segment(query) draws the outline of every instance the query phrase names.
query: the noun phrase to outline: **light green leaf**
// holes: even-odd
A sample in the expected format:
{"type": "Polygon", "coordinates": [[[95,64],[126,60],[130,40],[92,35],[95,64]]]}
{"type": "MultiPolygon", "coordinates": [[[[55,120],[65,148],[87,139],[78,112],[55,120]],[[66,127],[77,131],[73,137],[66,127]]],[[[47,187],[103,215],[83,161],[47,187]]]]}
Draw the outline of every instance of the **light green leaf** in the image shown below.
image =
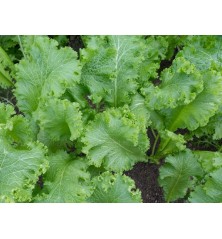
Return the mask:
{"type": "Polygon", "coordinates": [[[204,87],[203,91],[199,94],[197,96],[192,102],[187,105],[181,106],[171,110],[170,109],[165,111],[166,115],[166,124],[167,128],[171,131],[175,131],[179,128],[186,128],[190,130],[194,130],[200,127],[204,126],[208,123],[210,118],[216,113],[220,104],[222,100],[222,78],[220,74],[212,71],[207,72],[203,73],[204,87]]]}
{"type": "Polygon", "coordinates": [[[195,187],[189,198],[190,203],[191,202],[204,203],[212,202],[210,203],[217,202],[222,202],[222,176],[221,178],[222,172],[222,153],[217,152],[203,151],[193,151],[194,155],[198,157],[198,161],[200,162],[205,174],[205,176],[201,181],[197,187],[195,187]]]}
{"type": "Polygon", "coordinates": [[[206,177],[206,183],[195,188],[194,192],[192,192],[190,197],[189,200],[191,202],[206,203],[210,202],[211,203],[221,203],[222,201],[222,168],[219,168],[208,175],[208,177],[206,177]]]}
{"type": "Polygon", "coordinates": [[[191,38],[189,42],[178,55],[178,56],[182,56],[196,66],[199,70],[203,71],[211,69],[215,69],[221,70],[222,62],[222,38],[218,36],[195,36],[191,38]]]}
{"type": "Polygon", "coordinates": [[[171,67],[166,69],[162,72],[160,80],[161,80],[161,84],[159,86],[155,86],[151,83],[148,88],[143,88],[142,92],[146,99],[147,105],[148,103],[149,108],[158,110],[166,108],[174,108],[180,105],[184,105],[188,104],[193,101],[196,97],[203,89],[203,83],[202,78],[200,74],[190,62],[185,60],[185,59],[181,57],[175,59],[171,67]]]}
{"type": "Polygon", "coordinates": [[[188,202],[195,203],[214,203],[214,199],[208,195],[207,195],[205,191],[201,186],[197,186],[195,189],[195,191],[191,192],[190,196],[188,200],[190,201],[188,202]]]}
{"type": "Polygon", "coordinates": [[[74,104],[67,100],[62,100],[51,98],[41,105],[40,106],[34,115],[40,126],[40,129],[45,133],[46,137],[54,141],[65,141],[70,140],[72,141],[76,139],[80,136],[82,129],[82,122],[81,118],[82,114],[79,110],[79,104],[74,102],[74,104]]]}
{"type": "Polygon", "coordinates": [[[0,134],[5,136],[4,137],[9,141],[7,142],[16,143],[20,145],[24,144],[24,145],[33,140],[34,140],[34,136],[32,131],[30,129],[30,125],[27,119],[21,115],[15,115],[15,113],[14,108],[10,105],[6,105],[2,103],[0,103],[0,134]]]}
{"type": "Polygon", "coordinates": [[[0,128],[4,125],[6,125],[8,120],[12,117],[11,116],[15,114],[15,112],[13,106],[8,104],[0,103],[0,128]]]}
{"type": "Polygon", "coordinates": [[[150,119],[149,121],[150,115],[149,111],[145,104],[145,100],[144,97],[139,94],[137,94],[132,97],[132,101],[130,107],[130,109],[135,115],[140,122],[144,122],[144,125],[148,126],[150,123],[150,119]]]}
{"type": "Polygon", "coordinates": [[[90,163],[98,167],[103,165],[105,169],[117,172],[122,172],[123,170],[127,170],[131,169],[136,162],[146,161],[146,152],[149,146],[148,139],[146,135],[146,130],[144,125],[137,121],[136,117],[127,109],[110,109],[97,115],[94,120],[87,126],[85,136],[82,141],[85,145],[82,152],[86,153],[90,161],[90,163]]]}
{"type": "Polygon", "coordinates": [[[186,142],[182,134],[176,134],[170,131],[166,130],[159,132],[161,140],[158,150],[156,154],[156,157],[159,158],[163,157],[169,154],[178,153],[176,152],[184,151],[186,148],[185,142],[186,144],[186,142]]]}
{"type": "Polygon", "coordinates": [[[214,202],[222,202],[222,168],[220,168],[211,173],[209,178],[205,184],[204,188],[206,192],[206,194],[213,198],[214,202]]]}
{"type": "Polygon", "coordinates": [[[133,180],[130,178],[124,175],[118,174],[113,174],[110,172],[104,172],[104,173],[94,178],[93,178],[92,182],[94,186],[94,191],[92,195],[87,199],[88,202],[101,203],[135,203],[142,202],[141,193],[138,189],[135,188],[135,184],[133,180]]]}
{"type": "Polygon", "coordinates": [[[38,177],[46,171],[48,163],[45,156],[46,150],[40,143],[30,144],[28,149],[19,150],[15,149],[4,140],[5,139],[0,138],[0,201],[5,202],[27,202],[31,201],[32,197],[32,191],[38,179],[38,177]]]}
{"type": "Polygon", "coordinates": [[[77,53],[68,47],[58,49],[58,44],[55,40],[44,37],[37,36],[35,37],[24,37],[24,48],[27,56],[17,65],[17,74],[16,81],[17,79],[15,94],[18,101],[18,105],[21,111],[29,115],[37,109],[40,100],[48,96],[60,97],[64,93],[66,88],[70,87],[75,82],[79,81],[80,75],[80,66],[77,57],[77,53]]]}
{"type": "Polygon", "coordinates": [[[81,61],[84,65],[82,69],[82,83],[87,86],[91,94],[91,98],[95,104],[104,101],[110,106],[118,107],[130,102],[131,100],[131,95],[136,93],[137,85],[136,79],[139,77],[139,66],[143,58],[144,40],[139,36],[122,36],[106,36],[95,37],[97,36],[88,37],[86,41],[87,45],[86,49],[81,51],[81,61]]]}
{"type": "Polygon", "coordinates": [[[141,63],[140,68],[140,77],[139,81],[146,85],[147,81],[151,79],[156,79],[158,76],[157,70],[160,68],[160,63],[165,57],[168,47],[168,43],[164,36],[149,36],[145,41],[146,46],[143,52],[144,52],[144,61],[141,63]]]}
{"type": "Polygon", "coordinates": [[[196,158],[190,151],[184,151],[186,152],[181,152],[173,156],[168,156],[166,159],[165,163],[160,169],[160,173],[159,182],[161,187],[163,187],[164,191],[164,196],[167,202],[175,201],[176,200],[180,198],[182,198],[186,195],[188,188],[192,186],[192,181],[191,177],[196,176],[201,176],[203,172],[202,171],[201,167],[197,160],[197,156],[196,158]]]}
{"type": "Polygon", "coordinates": [[[91,195],[90,174],[86,171],[88,166],[84,159],[77,158],[73,158],[66,153],[62,151],[50,156],[49,160],[49,164],[50,168],[49,169],[44,177],[44,193],[40,201],[40,202],[59,203],[63,203],[67,202],[71,203],[78,202],[84,202],[85,198],[91,195]]]}
{"type": "Polygon", "coordinates": [[[7,88],[13,86],[12,75],[11,75],[15,68],[13,63],[7,54],[0,45],[0,86],[3,88],[7,88]]]}
{"type": "Polygon", "coordinates": [[[213,171],[222,167],[222,153],[218,152],[205,151],[201,150],[203,151],[193,151],[193,154],[198,157],[198,161],[200,162],[202,167],[204,171],[208,174],[213,171]]]}
{"type": "Polygon", "coordinates": [[[67,90],[63,96],[63,98],[65,98],[73,102],[73,101],[79,103],[80,107],[83,108],[90,107],[90,106],[87,101],[88,98],[87,97],[89,94],[88,90],[82,85],[77,83],[75,84],[73,84],[73,86],[67,89],[67,90]]]}
{"type": "Polygon", "coordinates": [[[190,36],[180,35],[167,35],[169,36],[165,35],[167,36],[163,36],[166,41],[167,41],[168,45],[168,47],[166,55],[166,59],[168,60],[172,59],[173,55],[175,54],[175,50],[180,50],[181,46],[182,48],[183,46],[187,41],[187,38],[190,36]]]}

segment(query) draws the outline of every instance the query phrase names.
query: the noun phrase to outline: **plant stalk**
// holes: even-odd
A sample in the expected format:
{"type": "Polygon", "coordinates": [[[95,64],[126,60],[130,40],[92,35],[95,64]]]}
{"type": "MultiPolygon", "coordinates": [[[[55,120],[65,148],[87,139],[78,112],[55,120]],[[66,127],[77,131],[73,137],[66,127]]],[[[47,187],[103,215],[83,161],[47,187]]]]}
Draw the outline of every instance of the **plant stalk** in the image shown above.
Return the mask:
{"type": "Polygon", "coordinates": [[[17,36],[19,43],[20,48],[22,53],[25,58],[26,58],[26,56],[24,52],[24,49],[22,45],[21,39],[19,35],[17,35],[17,36]]]}

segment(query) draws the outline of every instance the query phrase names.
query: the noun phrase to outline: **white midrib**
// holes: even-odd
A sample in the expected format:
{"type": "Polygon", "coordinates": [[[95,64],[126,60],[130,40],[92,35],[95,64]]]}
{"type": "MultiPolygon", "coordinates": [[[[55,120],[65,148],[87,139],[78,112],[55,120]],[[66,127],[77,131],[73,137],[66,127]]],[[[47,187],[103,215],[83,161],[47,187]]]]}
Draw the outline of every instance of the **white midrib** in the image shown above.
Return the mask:
{"type": "Polygon", "coordinates": [[[117,107],[117,99],[118,101],[117,92],[118,94],[117,89],[118,74],[117,74],[119,59],[119,51],[120,47],[119,42],[119,38],[118,36],[117,47],[117,51],[115,61],[115,68],[116,76],[114,82],[114,107],[117,107]]]}

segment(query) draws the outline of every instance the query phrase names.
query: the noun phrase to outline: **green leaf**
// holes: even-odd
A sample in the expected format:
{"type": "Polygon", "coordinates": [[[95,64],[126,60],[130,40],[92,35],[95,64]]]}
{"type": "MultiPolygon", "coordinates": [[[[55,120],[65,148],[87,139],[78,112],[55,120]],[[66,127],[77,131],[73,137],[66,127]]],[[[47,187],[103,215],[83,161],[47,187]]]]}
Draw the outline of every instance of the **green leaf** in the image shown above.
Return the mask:
{"type": "Polygon", "coordinates": [[[54,38],[53,39],[57,41],[58,42],[60,46],[67,46],[69,44],[69,40],[68,36],[64,35],[56,35],[52,37],[54,38]]]}
{"type": "Polygon", "coordinates": [[[97,115],[94,120],[88,125],[86,129],[85,136],[82,141],[85,145],[82,152],[86,153],[90,161],[90,163],[98,167],[103,165],[105,169],[117,172],[122,172],[123,170],[127,170],[131,169],[136,162],[141,162],[146,161],[146,152],[149,146],[149,144],[144,125],[137,121],[136,117],[127,109],[110,109],[97,115]]]}
{"type": "Polygon", "coordinates": [[[37,121],[39,122],[40,128],[44,133],[46,137],[53,141],[66,141],[70,140],[72,141],[78,138],[82,131],[82,122],[81,118],[82,114],[79,110],[79,104],[74,102],[74,104],[67,100],[62,100],[51,98],[45,103],[41,104],[40,108],[36,111],[34,115],[37,121]]]}
{"type": "Polygon", "coordinates": [[[32,191],[37,181],[39,176],[45,172],[47,168],[48,162],[45,157],[46,150],[41,143],[30,144],[28,149],[19,150],[14,148],[10,145],[2,138],[0,136],[0,202],[27,202],[31,201],[32,197],[32,191]]]}
{"type": "Polygon", "coordinates": [[[222,107],[220,104],[218,108],[218,109],[215,115],[211,117],[208,123],[208,124],[203,127],[201,127],[191,133],[199,138],[203,136],[207,135],[211,137],[212,137],[210,140],[214,139],[212,140],[220,140],[222,137],[222,123],[221,125],[222,117],[222,107]]]}
{"type": "Polygon", "coordinates": [[[221,178],[222,170],[222,153],[217,152],[203,151],[193,151],[194,155],[198,157],[198,161],[200,162],[205,174],[205,176],[200,182],[198,186],[194,188],[193,192],[191,192],[189,199],[190,202],[205,203],[212,202],[210,203],[217,202],[222,202],[222,176],[221,178]]]}
{"type": "Polygon", "coordinates": [[[184,138],[181,134],[176,134],[170,131],[166,130],[162,131],[159,132],[159,133],[161,140],[158,150],[156,154],[156,157],[160,158],[165,156],[169,154],[176,153],[182,151],[184,151],[186,148],[185,142],[186,144],[186,142],[184,138]]]}
{"type": "Polygon", "coordinates": [[[7,124],[7,122],[11,117],[11,116],[15,114],[15,112],[13,106],[8,104],[0,103],[0,127],[2,127],[2,126],[7,124]]]}
{"type": "Polygon", "coordinates": [[[136,79],[139,77],[139,66],[143,58],[143,50],[145,46],[143,39],[139,36],[103,36],[97,37],[93,36],[87,38],[87,48],[81,51],[81,61],[84,65],[82,69],[82,83],[87,86],[91,94],[91,98],[95,104],[104,101],[110,106],[118,107],[130,102],[131,100],[131,95],[136,93],[137,85],[136,79]]]}
{"type": "Polygon", "coordinates": [[[14,72],[15,68],[13,63],[8,55],[0,45],[0,86],[3,88],[7,88],[13,86],[12,76],[12,72],[14,72]]]}
{"type": "Polygon", "coordinates": [[[180,105],[184,105],[188,104],[193,101],[196,97],[203,89],[203,83],[202,78],[200,74],[190,62],[185,60],[185,59],[181,57],[175,59],[171,67],[166,69],[162,72],[160,80],[161,80],[161,84],[159,86],[155,86],[151,83],[148,88],[143,88],[142,92],[146,99],[149,108],[158,110],[166,108],[174,108],[180,105]]]}
{"type": "Polygon", "coordinates": [[[88,202],[99,203],[135,203],[142,202],[141,193],[138,189],[135,188],[135,184],[133,180],[130,178],[124,175],[118,174],[113,174],[110,172],[104,172],[104,173],[94,178],[93,178],[92,182],[94,186],[94,191],[92,195],[87,199],[88,202]]]}
{"type": "Polygon", "coordinates": [[[142,63],[140,65],[140,77],[139,81],[144,83],[145,85],[148,81],[148,80],[157,78],[158,76],[157,70],[160,68],[160,63],[165,57],[168,47],[168,43],[165,38],[166,37],[160,36],[149,36],[145,41],[146,46],[144,50],[143,49],[144,55],[144,59],[142,63]]]}
{"type": "Polygon", "coordinates": [[[24,145],[31,141],[32,141],[35,139],[34,134],[30,127],[31,127],[30,122],[24,117],[20,115],[17,115],[13,117],[7,123],[9,127],[7,128],[6,129],[5,133],[9,140],[10,138],[12,142],[16,142],[18,144],[22,144],[24,145]]]}
{"type": "Polygon", "coordinates": [[[20,62],[17,66],[17,75],[16,80],[17,80],[15,92],[19,107],[21,111],[29,115],[37,109],[40,100],[47,97],[60,97],[65,92],[66,88],[71,87],[73,83],[79,81],[80,77],[80,66],[77,57],[77,53],[68,47],[58,49],[58,44],[55,40],[44,37],[37,36],[35,37],[25,37],[24,42],[24,49],[26,54],[26,58],[20,61],[20,62]]]}
{"type": "Polygon", "coordinates": [[[191,177],[196,176],[201,176],[202,174],[202,170],[200,165],[197,160],[197,156],[196,158],[190,151],[184,151],[186,152],[181,152],[173,156],[168,156],[166,159],[165,163],[160,169],[160,173],[159,182],[161,187],[163,187],[164,191],[164,196],[167,202],[174,201],[180,198],[182,198],[186,195],[188,188],[192,186],[192,181],[191,177]]]}
{"type": "Polygon", "coordinates": [[[5,136],[4,137],[8,140],[8,142],[20,144],[20,145],[24,144],[24,145],[28,143],[29,142],[34,140],[34,136],[32,131],[30,129],[30,124],[28,120],[24,117],[21,115],[15,115],[15,113],[14,108],[10,105],[6,105],[2,103],[0,103],[0,134],[5,136]]]}
{"type": "Polygon", "coordinates": [[[5,89],[8,88],[13,85],[12,81],[11,81],[9,73],[6,71],[4,69],[1,64],[0,62],[0,87],[5,88],[5,89]]]}
{"type": "Polygon", "coordinates": [[[68,88],[63,96],[63,98],[65,98],[73,102],[78,102],[81,108],[86,108],[90,106],[87,101],[88,98],[87,97],[89,94],[88,90],[82,85],[77,83],[75,84],[73,84],[72,87],[68,88]]]}
{"type": "Polygon", "coordinates": [[[76,158],[74,159],[66,153],[62,151],[60,151],[55,154],[50,156],[49,161],[49,165],[50,167],[44,177],[44,193],[42,197],[41,196],[39,202],[59,203],[63,203],[67,202],[71,203],[76,202],[81,202],[85,201],[85,198],[91,195],[90,174],[86,171],[88,166],[84,159],[76,158]]]}
{"type": "Polygon", "coordinates": [[[171,131],[175,131],[179,128],[186,128],[190,130],[194,130],[199,127],[203,127],[208,123],[210,118],[216,113],[220,104],[222,100],[222,78],[220,74],[212,71],[208,71],[203,73],[204,87],[203,91],[197,95],[197,97],[190,103],[186,105],[177,107],[177,108],[171,110],[169,109],[165,111],[166,115],[166,124],[167,128],[171,131]]]}
{"type": "Polygon", "coordinates": [[[164,38],[167,42],[168,43],[168,47],[166,55],[166,59],[168,60],[172,59],[172,58],[175,53],[175,49],[180,50],[180,49],[187,41],[188,36],[182,35],[184,36],[178,35],[179,36],[175,35],[167,35],[169,36],[164,36],[164,38]]]}
{"type": "Polygon", "coordinates": [[[209,178],[205,184],[204,188],[206,192],[206,194],[213,198],[214,202],[222,202],[222,168],[220,168],[211,173],[209,178]]]}
{"type": "Polygon", "coordinates": [[[222,153],[218,152],[204,151],[193,151],[193,154],[198,157],[198,161],[200,162],[202,167],[204,171],[208,174],[221,167],[222,167],[222,153]]]}
{"type": "Polygon", "coordinates": [[[195,202],[202,203],[202,202],[206,203],[210,202],[217,203],[221,203],[222,201],[222,168],[220,168],[210,173],[206,180],[205,184],[201,185],[200,185],[196,188],[195,188],[194,192],[192,192],[190,197],[189,200],[191,202],[195,202]]]}
{"type": "Polygon", "coordinates": [[[214,203],[214,199],[208,195],[207,195],[205,191],[201,186],[197,186],[195,189],[195,191],[191,192],[190,196],[188,200],[190,201],[188,202],[195,203],[214,203]]]}
{"type": "Polygon", "coordinates": [[[130,107],[130,109],[135,115],[140,122],[144,122],[144,125],[148,126],[149,124],[150,126],[150,119],[149,121],[150,115],[150,113],[148,109],[145,104],[145,100],[144,97],[139,94],[137,94],[132,97],[132,101],[130,107]]]}
{"type": "Polygon", "coordinates": [[[199,70],[203,71],[211,69],[215,69],[221,70],[222,62],[222,38],[217,36],[195,36],[191,38],[189,42],[178,55],[182,56],[196,66],[199,70]]]}
{"type": "Polygon", "coordinates": [[[6,51],[8,51],[11,47],[13,50],[18,43],[17,36],[13,35],[1,35],[0,38],[0,46],[6,51]]]}
{"type": "Polygon", "coordinates": [[[211,118],[209,122],[205,127],[206,128],[202,129],[205,133],[212,134],[213,134],[213,138],[214,140],[218,140],[222,138],[222,123],[221,125],[222,119],[222,110],[220,106],[218,111],[217,114],[216,114],[211,118]]]}

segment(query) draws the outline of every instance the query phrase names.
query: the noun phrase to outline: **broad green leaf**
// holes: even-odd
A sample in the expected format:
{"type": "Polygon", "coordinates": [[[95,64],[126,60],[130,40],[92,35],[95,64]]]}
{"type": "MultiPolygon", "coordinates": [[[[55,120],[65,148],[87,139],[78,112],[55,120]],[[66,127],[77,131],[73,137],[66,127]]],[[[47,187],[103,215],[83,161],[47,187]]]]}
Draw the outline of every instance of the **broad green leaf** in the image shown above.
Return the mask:
{"type": "Polygon", "coordinates": [[[14,148],[10,145],[4,139],[0,137],[0,202],[27,202],[31,201],[32,197],[32,191],[38,179],[38,177],[46,171],[48,163],[45,156],[46,150],[40,143],[30,144],[27,149],[19,150],[14,148]]]}
{"type": "Polygon", "coordinates": [[[130,106],[130,110],[133,112],[140,122],[144,122],[144,125],[148,126],[150,123],[150,119],[149,121],[150,115],[149,111],[145,104],[145,100],[144,97],[139,94],[137,94],[132,97],[132,101],[130,106]]]}
{"type": "Polygon", "coordinates": [[[93,178],[92,182],[94,186],[94,190],[92,194],[87,200],[88,202],[99,203],[135,203],[142,202],[141,193],[138,189],[135,188],[135,184],[133,180],[130,178],[124,175],[118,174],[113,174],[110,172],[104,172],[104,173],[94,178],[93,178]]]}
{"type": "Polygon", "coordinates": [[[20,115],[15,115],[17,116],[13,116],[7,123],[7,127],[5,131],[5,133],[8,139],[15,143],[15,142],[20,145],[21,144],[26,144],[35,139],[35,137],[34,133],[30,127],[31,127],[30,122],[24,117],[20,115]]]}
{"type": "Polygon", "coordinates": [[[221,107],[220,107],[217,113],[218,114],[216,114],[210,119],[208,124],[203,128],[201,128],[202,132],[205,134],[212,134],[214,140],[218,140],[222,138],[222,114],[221,107]]]}
{"type": "Polygon", "coordinates": [[[142,89],[142,92],[146,99],[147,105],[148,103],[149,108],[159,110],[166,108],[174,108],[180,105],[184,105],[188,104],[193,101],[196,97],[203,89],[203,84],[202,77],[192,64],[188,61],[181,57],[175,59],[171,67],[166,69],[162,72],[160,80],[161,80],[161,84],[159,86],[155,86],[151,83],[149,87],[142,89]]]}
{"type": "Polygon", "coordinates": [[[24,40],[24,49],[26,53],[26,57],[17,65],[16,86],[15,93],[18,103],[18,105],[21,111],[29,115],[37,109],[41,99],[47,97],[60,97],[65,92],[66,88],[71,87],[73,83],[79,81],[80,75],[80,66],[77,57],[77,53],[70,48],[67,47],[58,49],[58,44],[55,40],[44,37],[37,36],[35,37],[26,37],[24,40]]]}
{"type": "Polygon", "coordinates": [[[11,47],[11,49],[15,48],[15,47],[18,43],[18,41],[17,36],[13,35],[1,35],[0,38],[0,46],[6,51],[8,51],[11,47]]]}
{"type": "Polygon", "coordinates": [[[220,69],[221,71],[222,61],[222,38],[217,36],[195,36],[191,38],[189,42],[178,55],[182,56],[196,66],[199,70],[203,71],[211,69],[220,69]]]}
{"type": "Polygon", "coordinates": [[[176,153],[182,151],[184,151],[186,148],[185,142],[186,144],[186,142],[184,138],[181,134],[176,134],[170,131],[166,130],[164,131],[160,131],[159,134],[161,139],[160,144],[158,148],[158,150],[156,154],[156,157],[160,158],[165,156],[169,154],[176,153]]]}
{"type": "Polygon", "coordinates": [[[221,194],[222,186],[222,176],[221,178],[222,170],[222,153],[217,152],[203,151],[193,151],[194,155],[198,157],[198,161],[200,162],[205,174],[205,176],[201,181],[198,186],[194,188],[194,189],[191,193],[189,199],[190,202],[202,203],[215,202],[222,202],[222,192],[221,194]]]}
{"type": "Polygon", "coordinates": [[[222,201],[222,168],[220,168],[210,173],[206,180],[205,184],[199,186],[195,188],[194,192],[192,192],[190,197],[189,200],[190,202],[207,203],[209,202],[214,203],[221,203],[222,201]]]}
{"type": "Polygon", "coordinates": [[[168,60],[172,59],[173,55],[174,55],[176,50],[180,50],[181,46],[182,48],[183,46],[187,41],[189,36],[181,35],[167,35],[169,36],[164,36],[164,38],[167,42],[168,43],[168,47],[166,55],[166,59],[168,60]]]}
{"type": "Polygon", "coordinates": [[[198,161],[200,162],[202,167],[205,172],[209,174],[210,173],[219,168],[222,167],[222,153],[218,152],[204,151],[193,151],[193,154],[198,157],[198,161]]]}
{"type": "Polygon", "coordinates": [[[14,65],[10,58],[1,46],[0,44],[0,86],[4,88],[7,88],[13,86],[12,75],[11,75],[12,73],[15,69],[14,65]]]}
{"type": "Polygon", "coordinates": [[[20,144],[26,144],[29,142],[34,140],[34,135],[30,128],[30,124],[26,118],[21,115],[15,115],[15,113],[14,108],[10,105],[6,105],[2,103],[0,103],[0,134],[5,136],[4,137],[8,140],[8,142],[20,144]]]}
{"type": "Polygon", "coordinates": [[[213,124],[214,122],[214,130],[213,139],[216,140],[222,139],[222,116],[221,114],[217,114],[215,118],[213,124]]]}
{"type": "Polygon", "coordinates": [[[88,125],[86,129],[85,136],[82,141],[85,145],[82,152],[86,153],[90,161],[90,163],[98,167],[103,165],[105,169],[117,172],[122,172],[122,171],[131,169],[136,162],[146,161],[146,152],[149,147],[149,143],[146,134],[146,130],[143,124],[140,124],[136,118],[129,110],[125,109],[110,109],[106,111],[97,115],[94,120],[88,125]]]}
{"type": "Polygon", "coordinates": [[[194,130],[200,127],[204,126],[208,123],[210,118],[216,113],[220,104],[222,100],[222,78],[220,74],[212,71],[207,72],[203,73],[204,87],[203,91],[197,95],[195,99],[190,103],[188,105],[180,106],[176,108],[171,110],[169,109],[165,111],[166,115],[166,124],[167,128],[171,131],[175,131],[179,128],[186,128],[190,130],[194,130]]]}
{"type": "Polygon", "coordinates": [[[81,118],[82,114],[79,110],[79,104],[74,102],[74,104],[67,100],[61,100],[52,98],[46,101],[48,102],[42,104],[35,113],[34,115],[40,126],[40,128],[49,139],[53,141],[66,141],[70,140],[72,141],[76,139],[80,136],[82,129],[82,122],[81,118]]]}
{"type": "Polygon", "coordinates": [[[55,40],[59,43],[60,46],[67,46],[69,43],[69,39],[67,35],[54,35],[53,38],[55,40]]]}
{"type": "Polygon", "coordinates": [[[94,36],[86,38],[87,48],[81,51],[81,62],[84,63],[81,76],[83,85],[87,86],[91,94],[91,98],[95,104],[104,101],[110,106],[118,107],[130,102],[131,100],[131,95],[136,93],[137,85],[137,79],[139,76],[139,66],[143,59],[143,50],[145,46],[143,39],[139,36],[101,36],[99,37],[94,36]]]}
{"type": "Polygon", "coordinates": [[[200,186],[197,186],[195,189],[195,191],[191,192],[190,196],[188,200],[190,201],[188,202],[195,203],[213,203],[215,202],[213,198],[206,194],[205,190],[200,186]]]}
{"type": "Polygon", "coordinates": [[[89,98],[87,98],[89,94],[88,90],[82,85],[77,83],[75,84],[73,84],[72,87],[68,88],[63,96],[63,98],[70,100],[71,102],[75,102],[79,103],[80,107],[83,108],[90,107],[90,106],[87,100],[89,98]]]}
{"type": "Polygon", "coordinates": [[[220,169],[216,170],[215,171],[211,173],[209,178],[205,184],[204,188],[206,192],[206,194],[213,198],[214,202],[222,202],[222,166],[220,169]]]}
{"type": "Polygon", "coordinates": [[[222,137],[222,123],[221,125],[222,119],[222,105],[220,104],[217,111],[215,115],[211,117],[207,125],[203,127],[201,127],[197,129],[196,130],[191,132],[191,134],[196,136],[199,138],[206,135],[213,137],[210,140],[214,139],[212,140],[220,140],[222,137]]]}
{"type": "Polygon", "coordinates": [[[13,106],[8,104],[0,103],[0,128],[4,125],[6,125],[8,120],[12,117],[11,116],[15,114],[15,112],[13,106]]]}
{"type": "Polygon", "coordinates": [[[40,201],[40,202],[61,203],[70,202],[68,203],[80,202],[84,202],[86,197],[90,196],[91,194],[90,178],[90,174],[86,171],[88,166],[85,160],[78,158],[74,158],[66,153],[62,151],[50,156],[49,161],[49,165],[50,167],[44,177],[44,193],[40,201]]]}
{"type": "Polygon", "coordinates": [[[142,63],[140,65],[140,77],[139,81],[146,85],[147,81],[151,79],[156,79],[158,76],[157,70],[160,68],[160,64],[161,60],[165,59],[166,56],[165,56],[168,49],[168,43],[164,36],[150,36],[146,38],[145,42],[146,46],[143,52],[144,52],[144,59],[142,63]]]}
{"type": "Polygon", "coordinates": [[[202,170],[200,165],[197,160],[197,156],[196,158],[190,151],[184,151],[186,152],[181,152],[173,156],[168,156],[166,159],[165,163],[160,169],[160,173],[159,182],[161,187],[163,187],[164,191],[164,196],[167,202],[175,201],[176,200],[180,198],[182,198],[186,195],[188,188],[192,186],[192,181],[191,177],[196,176],[201,176],[202,174],[202,170]]]}

